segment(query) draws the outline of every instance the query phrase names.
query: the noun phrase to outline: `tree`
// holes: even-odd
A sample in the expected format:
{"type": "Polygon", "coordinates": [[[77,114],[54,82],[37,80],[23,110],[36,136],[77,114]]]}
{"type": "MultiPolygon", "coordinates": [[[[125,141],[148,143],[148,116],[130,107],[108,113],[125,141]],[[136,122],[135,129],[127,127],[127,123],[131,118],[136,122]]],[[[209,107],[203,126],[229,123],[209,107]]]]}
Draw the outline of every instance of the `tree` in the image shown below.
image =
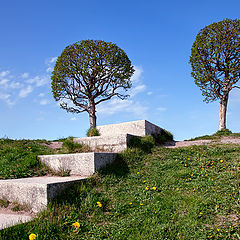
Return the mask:
{"type": "Polygon", "coordinates": [[[123,90],[126,91],[131,87],[131,77],[134,72],[131,62],[125,52],[115,44],[98,40],[82,40],[66,47],[57,60],[51,77],[52,83],[51,82],[53,96],[56,101],[60,101],[60,107],[70,112],[75,113],[88,112],[90,120],[90,128],[96,128],[96,105],[102,102],[110,99],[115,96],[124,99],[129,95],[123,94],[123,90]]]}
{"type": "Polygon", "coordinates": [[[193,44],[191,51],[190,61],[192,68],[191,76],[195,79],[195,84],[200,87],[202,94],[205,98],[204,101],[211,102],[220,99],[219,126],[219,130],[223,130],[226,129],[226,115],[229,92],[234,88],[240,88],[237,84],[240,77],[240,20],[236,19],[235,20],[225,19],[225,20],[212,24],[204,28],[197,34],[195,42],[193,44]]]}

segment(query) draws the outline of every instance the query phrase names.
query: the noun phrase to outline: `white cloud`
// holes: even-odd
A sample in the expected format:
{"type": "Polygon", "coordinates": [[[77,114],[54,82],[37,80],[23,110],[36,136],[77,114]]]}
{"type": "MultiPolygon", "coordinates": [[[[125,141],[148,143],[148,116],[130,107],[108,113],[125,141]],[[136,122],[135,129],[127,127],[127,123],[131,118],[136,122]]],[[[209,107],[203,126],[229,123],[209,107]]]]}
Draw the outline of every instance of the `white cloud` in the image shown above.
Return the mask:
{"type": "Polygon", "coordinates": [[[20,98],[24,98],[28,96],[33,90],[33,87],[30,85],[27,86],[27,87],[20,90],[19,95],[20,98]]]}
{"type": "Polygon", "coordinates": [[[40,97],[44,97],[46,95],[44,93],[40,93],[39,96],[40,97]]]}
{"type": "Polygon", "coordinates": [[[148,94],[146,95],[152,95],[152,92],[150,91],[146,93],[148,94]]]}
{"type": "Polygon", "coordinates": [[[7,82],[8,84],[9,80],[5,78],[1,80],[0,81],[0,85],[7,87],[8,86],[7,82]]]}
{"type": "Polygon", "coordinates": [[[55,69],[52,67],[48,67],[46,70],[46,72],[50,73],[55,69]]]}
{"type": "Polygon", "coordinates": [[[167,110],[167,108],[163,107],[159,107],[158,106],[157,111],[163,112],[167,110]]]}
{"type": "Polygon", "coordinates": [[[137,86],[136,86],[131,89],[129,94],[132,98],[133,97],[139,93],[145,91],[146,89],[146,85],[142,84],[137,86]]]}
{"type": "Polygon", "coordinates": [[[40,101],[40,105],[46,105],[50,102],[46,99],[43,99],[40,101]]]}
{"type": "Polygon", "coordinates": [[[26,72],[22,74],[21,77],[22,78],[28,78],[29,77],[29,73],[26,73],[26,72]]]}
{"type": "Polygon", "coordinates": [[[52,64],[53,63],[57,60],[58,57],[53,57],[49,59],[48,63],[52,64]]]}
{"type": "Polygon", "coordinates": [[[148,108],[141,103],[140,102],[136,102],[132,100],[126,100],[116,99],[116,98],[104,103],[103,103],[100,105],[99,105],[97,113],[105,115],[112,115],[117,113],[124,112],[130,113],[137,117],[144,118],[146,118],[146,116],[148,108]]]}
{"type": "Polygon", "coordinates": [[[11,71],[4,71],[0,72],[0,78],[7,76],[10,72],[11,71]]]}
{"type": "Polygon", "coordinates": [[[24,85],[19,82],[11,82],[8,86],[13,89],[22,88],[23,86],[24,85]]]}
{"type": "Polygon", "coordinates": [[[134,66],[134,69],[135,71],[132,77],[131,76],[131,80],[133,83],[136,82],[140,81],[142,76],[143,70],[142,68],[138,66],[134,66]]]}
{"type": "Polygon", "coordinates": [[[40,87],[50,83],[50,79],[49,76],[37,76],[39,75],[36,76],[33,78],[26,80],[26,83],[35,84],[36,87],[40,87]]]}
{"type": "Polygon", "coordinates": [[[4,93],[0,93],[0,99],[5,100],[10,99],[8,98],[12,95],[4,93]]]}
{"type": "Polygon", "coordinates": [[[69,120],[74,121],[78,120],[77,119],[76,117],[73,117],[69,120]]]}

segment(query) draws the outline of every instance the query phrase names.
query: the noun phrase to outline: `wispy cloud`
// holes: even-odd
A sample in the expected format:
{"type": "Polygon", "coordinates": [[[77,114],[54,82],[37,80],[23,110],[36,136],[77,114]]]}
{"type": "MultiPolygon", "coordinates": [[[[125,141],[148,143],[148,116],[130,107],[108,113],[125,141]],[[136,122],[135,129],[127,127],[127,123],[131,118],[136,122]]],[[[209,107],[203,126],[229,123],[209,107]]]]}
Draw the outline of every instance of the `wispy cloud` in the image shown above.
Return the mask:
{"type": "Polygon", "coordinates": [[[119,98],[114,98],[108,101],[102,103],[98,106],[97,111],[100,114],[108,115],[112,115],[118,113],[122,113],[126,112],[132,114],[136,117],[141,118],[146,118],[147,116],[148,107],[143,103],[141,101],[137,101],[135,98],[137,95],[145,91],[146,91],[147,87],[143,82],[143,77],[142,75],[143,71],[142,67],[134,66],[135,72],[132,78],[131,78],[133,85],[131,89],[130,89],[128,93],[130,96],[130,98],[125,100],[117,99],[119,98]]]}
{"type": "Polygon", "coordinates": [[[166,111],[168,109],[164,107],[159,107],[155,110],[162,112],[166,111]]]}
{"type": "Polygon", "coordinates": [[[75,117],[70,118],[71,121],[76,121],[78,119],[75,117]]]}
{"type": "Polygon", "coordinates": [[[33,87],[30,85],[26,86],[26,87],[21,89],[19,93],[19,97],[21,98],[25,98],[26,97],[33,91],[33,87]]]}
{"type": "Polygon", "coordinates": [[[0,72],[0,78],[7,76],[10,72],[11,71],[4,71],[0,72]]]}
{"type": "Polygon", "coordinates": [[[49,104],[49,100],[47,99],[43,99],[41,100],[40,101],[40,105],[45,105],[49,104]]]}

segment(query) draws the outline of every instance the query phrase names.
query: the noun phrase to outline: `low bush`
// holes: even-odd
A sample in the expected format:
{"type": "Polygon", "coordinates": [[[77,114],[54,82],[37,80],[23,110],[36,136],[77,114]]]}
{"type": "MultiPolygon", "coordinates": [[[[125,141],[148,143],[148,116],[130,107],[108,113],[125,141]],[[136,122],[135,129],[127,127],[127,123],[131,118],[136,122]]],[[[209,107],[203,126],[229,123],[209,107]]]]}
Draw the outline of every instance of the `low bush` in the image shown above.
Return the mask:
{"type": "Polygon", "coordinates": [[[100,136],[100,134],[97,128],[89,128],[87,132],[87,136],[90,137],[96,136],[100,136]]]}

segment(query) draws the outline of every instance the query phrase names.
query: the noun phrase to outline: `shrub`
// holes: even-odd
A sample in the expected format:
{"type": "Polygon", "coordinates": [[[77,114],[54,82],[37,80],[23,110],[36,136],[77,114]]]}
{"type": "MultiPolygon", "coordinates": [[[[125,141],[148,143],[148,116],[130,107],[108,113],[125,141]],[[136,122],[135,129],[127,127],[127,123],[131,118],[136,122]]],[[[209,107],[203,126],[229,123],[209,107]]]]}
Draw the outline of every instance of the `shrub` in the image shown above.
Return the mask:
{"type": "Polygon", "coordinates": [[[161,134],[160,134],[155,137],[156,142],[160,144],[162,144],[168,141],[173,141],[173,134],[170,132],[164,129],[162,129],[161,134]]]}
{"type": "Polygon", "coordinates": [[[100,136],[100,134],[97,128],[89,128],[87,132],[87,136],[89,137],[96,136],[100,136]]]}
{"type": "Polygon", "coordinates": [[[232,133],[229,129],[225,129],[223,130],[217,131],[215,135],[220,136],[228,136],[232,134],[232,133]]]}
{"type": "Polygon", "coordinates": [[[65,151],[68,153],[87,152],[91,149],[88,146],[78,143],[73,142],[73,138],[71,137],[69,138],[68,138],[63,142],[62,149],[65,153],[65,151]]]}
{"type": "Polygon", "coordinates": [[[129,142],[129,148],[136,148],[140,149],[145,152],[148,153],[150,153],[152,148],[153,148],[155,144],[155,140],[153,136],[149,135],[142,137],[137,137],[135,136],[131,137],[130,141],[129,142]]]}

